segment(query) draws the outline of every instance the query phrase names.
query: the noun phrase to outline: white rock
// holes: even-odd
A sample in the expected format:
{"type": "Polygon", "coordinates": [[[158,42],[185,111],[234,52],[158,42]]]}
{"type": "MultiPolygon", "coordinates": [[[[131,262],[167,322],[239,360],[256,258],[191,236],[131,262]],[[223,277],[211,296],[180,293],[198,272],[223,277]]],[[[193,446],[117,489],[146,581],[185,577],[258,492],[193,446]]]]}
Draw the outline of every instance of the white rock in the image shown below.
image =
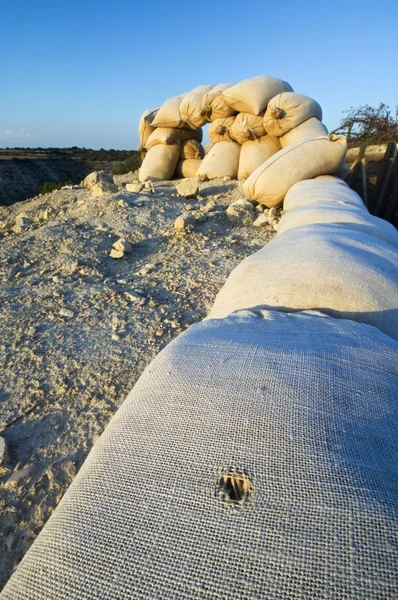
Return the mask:
{"type": "Polygon", "coordinates": [[[253,221],[254,215],[254,208],[251,203],[244,199],[241,199],[231,204],[228,208],[226,212],[228,220],[232,223],[240,226],[247,225],[251,225],[253,221]]]}
{"type": "Polygon", "coordinates": [[[193,227],[195,224],[195,219],[194,215],[190,214],[183,214],[185,215],[181,215],[175,220],[174,225],[175,229],[180,230],[182,230],[193,227]]]}
{"type": "Polygon", "coordinates": [[[124,252],[116,250],[113,247],[110,252],[110,257],[114,259],[118,259],[123,258],[124,254],[124,252]]]}
{"type": "Polygon", "coordinates": [[[67,318],[72,318],[74,317],[74,313],[70,310],[61,308],[59,312],[59,315],[67,318]]]}
{"type": "Polygon", "coordinates": [[[16,232],[21,232],[26,230],[32,225],[32,221],[26,215],[22,214],[21,214],[17,216],[13,230],[16,232]]]}
{"type": "Polygon", "coordinates": [[[117,251],[118,252],[122,252],[123,254],[127,254],[131,252],[133,248],[132,247],[132,246],[127,240],[123,239],[118,239],[113,245],[113,249],[117,251]]]}
{"type": "Polygon", "coordinates": [[[118,192],[118,188],[115,184],[106,182],[102,182],[95,185],[91,188],[91,192],[92,196],[98,197],[106,195],[108,193],[114,193],[118,192]]]}
{"type": "Polygon", "coordinates": [[[114,183],[112,175],[104,171],[94,171],[87,176],[82,182],[83,186],[88,189],[92,189],[96,185],[102,183],[108,183],[112,184],[114,183]]]}
{"type": "Polygon", "coordinates": [[[261,227],[265,226],[269,224],[272,218],[262,212],[253,223],[253,225],[257,227],[261,227]]]}
{"type": "Polygon", "coordinates": [[[2,437],[0,437],[0,465],[2,465],[7,464],[9,460],[9,456],[8,451],[6,440],[2,437]]]}
{"type": "Polygon", "coordinates": [[[126,186],[126,191],[136,193],[140,193],[144,188],[144,186],[140,183],[127,183],[126,186]]]}
{"type": "Polygon", "coordinates": [[[189,198],[194,197],[198,194],[199,190],[199,186],[197,180],[194,178],[187,178],[180,182],[176,187],[177,194],[182,197],[189,198]]]}

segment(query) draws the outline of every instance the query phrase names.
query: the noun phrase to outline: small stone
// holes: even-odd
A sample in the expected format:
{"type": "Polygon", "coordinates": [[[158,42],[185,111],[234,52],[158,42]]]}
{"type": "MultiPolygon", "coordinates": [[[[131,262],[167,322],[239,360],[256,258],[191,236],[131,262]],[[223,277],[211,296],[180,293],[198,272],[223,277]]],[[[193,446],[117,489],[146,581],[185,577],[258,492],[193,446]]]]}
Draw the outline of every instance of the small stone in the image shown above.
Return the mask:
{"type": "Polygon", "coordinates": [[[127,202],[121,199],[122,200],[119,200],[117,204],[119,204],[117,205],[123,208],[127,208],[129,206],[127,202]]]}
{"type": "Polygon", "coordinates": [[[155,336],[158,337],[163,337],[165,333],[166,332],[162,329],[159,329],[155,331],[155,336]]]}
{"type": "Polygon", "coordinates": [[[140,193],[144,188],[144,186],[140,183],[136,182],[138,183],[127,183],[126,186],[126,191],[136,193],[140,193]]]}
{"type": "Polygon", "coordinates": [[[98,184],[107,183],[114,184],[112,176],[108,173],[104,171],[94,171],[87,176],[82,182],[83,186],[87,188],[87,189],[91,189],[98,184]]]}
{"type": "Polygon", "coordinates": [[[189,198],[196,197],[199,191],[199,186],[197,180],[193,178],[187,178],[180,182],[176,187],[177,194],[182,197],[189,198]]]}
{"type": "Polygon", "coordinates": [[[127,254],[132,252],[132,246],[129,242],[124,239],[118,239],[113,245],[113,249],[124,254],[127,254]]]}
{"type": "Polygon", "coordinates": [[[111,335],[113,341],[120,341],[121,337],[120,339],[120,336],[115,333],[113,333],[112,336],[111,335]]]}
{"type": "Polygon", "coordinates": [[[15,226],[13,227],[13,231],[16,232],[21,232],[26,230],[32,225],[32,221],[25,215],[19,215],[16,219],[15,226]]]}
{"type": "Polygon", "coordinates": [[[71,310],[62,308],[59,312],[59,315],[68,318],[72,318],[74,317],[74,313],[71,310]]]}
{"type": "Polygon", "coordinates": [[[106,182],[102,182],[95,185],[91,188],[91,192],[92,196],[98,197],[106,195],[108,193],[114,193],[118,192],[118,188],[115,184],[106,182]]]}
{"type": "Polygon", "coordinates": [[[31,465],[13,473],[8,479],[5,483],[6,486],[12,486],[16,485],[23,479],[30,476],[31,475],[35,472],[35,466],[31,465]]]}
{"type": "Polygon", "coordinates": [[[114,259],[118,259],[123,258],[124,254],[124,252],[116,250],[113,247],[110,252],[110,257],[114,259]]]}
{"type": "Polygon", "coordinates": [[[191,214],[187,214],[185,215],[181,215],[175,220],[174,225],[175,229],[180,230],[184,230],[190,228],[192,228],[195,224],[195,217],[191,214]]]}
{"type": "Polygon", "coordinates": [[[213,200],[211,200],[203,207],[202,212],[207,213],[211,211],[215,208],[216,204],[217,203],[213,200]]]}
{"type": "Polygon", "coordinates": [[[130,300],[134,302],[137,302],[141,300],[142,299],[141,296],[137,293],[133,291],[129,292],[125,292],[125,296],[130,300]]]}
{"type": "Polygon", "coordinates": [[[7,445],[6,440],[2,437],[0,437],[0,465],[4,465],[8,463],[9,459],[9,457],[7,445]]]}
{"type": "Polygon", "coordinates": [[[269,224],[271,220],[271,218],[267,215],[263,213],[261,213],[253,223],[254,226],[259,227],[263,227],[269,224]]]}
{"type": "Polygon", "coordinates": [[[251,225],[253,221],[254,213],[254,208],[251,203],[244,199],[241,199],[231,204],[228,208],[226,212],[228,220],[232,223],[240,226],[247,225],[251,225]]]}

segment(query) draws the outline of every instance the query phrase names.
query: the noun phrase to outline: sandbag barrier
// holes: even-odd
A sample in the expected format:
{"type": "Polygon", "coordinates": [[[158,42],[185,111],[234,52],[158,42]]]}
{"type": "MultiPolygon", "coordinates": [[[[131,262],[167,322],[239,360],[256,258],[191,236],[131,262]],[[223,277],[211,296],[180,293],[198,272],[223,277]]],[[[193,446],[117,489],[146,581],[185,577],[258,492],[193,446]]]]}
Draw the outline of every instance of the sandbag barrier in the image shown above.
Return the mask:
{"type": "Polygon", "coordinates": [[[169,99],[158,109],[146,111],[141,117],[139,126],[140,148],[144,158],[139,175],[140,182],[195,176],[201,181],[225,177],[246,181],[243,190],[247,198],[270,207],[280,206],[289,188],[297,182],[320,175],[333,175],[344,176],[348,170],[344,163],[347,143],[343,137],[328,136],[328,130],[322,122],[322,109],[318,102],[302,94],[296,93],[286,81],[272,77],[261,75],[243,81],[235,85],[225,84],[200,86],[191,91],[169,99]],[[205,157],[201,146],[195,156],[187,156],[182,147],[176,164],[175,157],[177,151],[175,144],[194,140],[200,143],[202,139],[202,128],[206,123],[210,123],[209,138],[213,145],[205,157]],[[162,149],[153,150],[159,144],[163,145],[162,149]]]}
{"type": "Polygon", "coordinates": [[[398,466],[395,453],[398,446],[397,381],[398,354],[397,301],[398,234],[390,224],[368,214],[358,195],[333,176],[298,182],[286,194],[285,210],[276,239],[235,268],[219,294],[209,317],[174,339],[150,364],[89,455],[80,472],[0,596],[1,600],[118,600],[166,598],[256,599],[347,598],[386,600],[398,597],[398,547],[398,466]]]}

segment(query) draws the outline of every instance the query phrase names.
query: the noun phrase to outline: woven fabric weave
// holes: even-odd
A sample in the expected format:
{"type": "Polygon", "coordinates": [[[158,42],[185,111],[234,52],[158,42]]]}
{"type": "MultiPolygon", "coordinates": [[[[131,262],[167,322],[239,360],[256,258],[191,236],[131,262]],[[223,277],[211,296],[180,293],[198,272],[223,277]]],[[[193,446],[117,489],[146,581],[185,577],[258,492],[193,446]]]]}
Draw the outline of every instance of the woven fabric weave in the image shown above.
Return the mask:
{"type": "Polygon", "coordinates": [[[179,598],[250,599],[346,598],[387,600],[397,597],[397,479],[397,343],[370,326],[308,313],[291,314],[243,311],[225,319],[201,322],[175,340],[150,365],[89,456],[76,479],[1,595],[1,600],[103,600],[179,598]],[[243,510],[229,509],[214,494],[220,472],[229,466],[241,467],[251,474],[255,492],[243,510]]]}

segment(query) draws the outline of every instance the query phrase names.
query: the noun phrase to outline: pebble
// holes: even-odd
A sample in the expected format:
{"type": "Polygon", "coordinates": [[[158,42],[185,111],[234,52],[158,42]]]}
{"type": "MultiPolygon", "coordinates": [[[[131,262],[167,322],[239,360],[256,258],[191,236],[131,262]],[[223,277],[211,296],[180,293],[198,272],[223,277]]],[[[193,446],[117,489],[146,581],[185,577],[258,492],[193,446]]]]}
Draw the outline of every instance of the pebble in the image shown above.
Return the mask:
{"type": "Polygon", "coordinates": [[[6,440],[2,437],[0,437],[0,465],[3,465],[9,462],[9,457],[7,445],[6,440]]]}
{"type": "Polygon", "coordinates": [[[163,337],[165,333],[166,332],[162,329],[159,329],[155,331],[155,336],[158,337],[163,337]]]}
{"type": "Polygon", "coordinates": [[[125,292],[125,296],[129,299],[134,302],[137,302],[141,300],[142,299],[141,296],[137,293],[133,291],[129,291],[131,292],[125,292]]]}
{"type": "Polygon", "coordinates": [[[59,312],[59,315],[67,318],[72,318],[74,317],[74,313],[70,310],[69,309],[65,309],[61,308],[59,312]]]}
{"type": "Polygon", "coordinates": [[[226,211],[227,217],[230,222],[236,225],[242,226],[245,225],[251,225],[253,221],[254,213],[254,208],[251,203],[244,199],[240,199],[229,206],[226,211]]]}
{"type": "Polygon", "coordinates": [[[174,225],[175,229],[180,230],[185,230],[185,229],[193,227],[195,224],[195,217],[191,214],[187,214],[185,215],[181,215],[175,220],[174,225]]]}
{"type": "Polygon", "coordinates": [[[113,248],[117,251],[127,254],[132,252],[132,246],[127,240],[123,239],[119,239],[113,244],[113,248]]]}
{"type": "Polygon", "coordinates": [[[261,213],[256,219],[253,223],[254,226],[259,227],[263,227],[269,224],[271,220],[271,218],[267,215],[263,213],[261,213]]]}
{"type": "Polygon", "coordinates": [[[180,182],[176,187],[177,194],[182,197],[189,198],[194,197],[198,194],[199,190],[199,186],[198,181],[194,178],[188,178],[180,182]]]}
{"type": "Polygon", "coordinates": [[[126,191],[136,193],[140,193],[144,188],[143,184],[139,183],[127,183],[126,186],[126,191]]]}
{"type": "Polygon", "coordinates": [[[20,470],[14,472],[8,479],[5,483],[6,486],[12,486],[16,485],[23,479],[30,476],[31,475],[35,472],[36,468],[33,464],[20,470]]]}

